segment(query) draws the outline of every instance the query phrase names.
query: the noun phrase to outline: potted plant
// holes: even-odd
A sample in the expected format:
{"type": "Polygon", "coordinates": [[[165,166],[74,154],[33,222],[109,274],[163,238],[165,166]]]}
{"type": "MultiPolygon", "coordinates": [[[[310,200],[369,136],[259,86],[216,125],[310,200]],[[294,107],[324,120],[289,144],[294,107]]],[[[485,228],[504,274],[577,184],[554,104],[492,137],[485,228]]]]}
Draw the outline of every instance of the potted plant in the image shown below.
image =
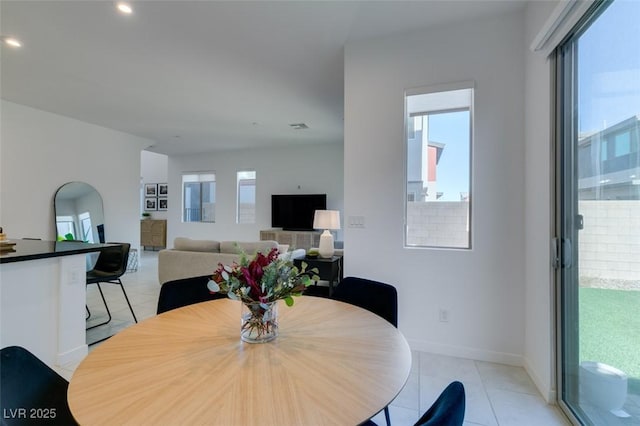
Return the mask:
{"type": "Polygon", "coordinates": [[[211,293],[222,293],[234,300],[242,301],[241,328],[241,339],[246,342],[253,343],[263,343],[274,339],[278,334],[277,301],[283,299],[288,307],[294,304],[293,296],[301,296],[304,290],[315,281],[319,280],[317,268],[306,270],[307,264],[303,262],[299,270],[290,259],[280,257],[278,249],[274,248],[266,255],[258,252],[251,260],[242,252],[239,264],[235,262],[231,265],[219,264],[207,286],[211,293]]]}

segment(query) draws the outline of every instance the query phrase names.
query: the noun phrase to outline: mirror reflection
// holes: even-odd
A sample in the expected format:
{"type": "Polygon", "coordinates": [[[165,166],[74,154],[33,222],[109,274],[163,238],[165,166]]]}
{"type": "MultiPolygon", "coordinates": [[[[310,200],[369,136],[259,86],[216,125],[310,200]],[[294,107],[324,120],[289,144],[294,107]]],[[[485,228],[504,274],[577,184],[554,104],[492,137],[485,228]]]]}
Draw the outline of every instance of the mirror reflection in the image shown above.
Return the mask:
{"type": "Polygon", "coordinates": [[[58,241],[64,240],[81,241],[91,243],[104,243],[104,218],[102,197],[94,187],[84,182],[71,182],[62,186],[57,190],[54,200],[55,222],[58,241]]]}

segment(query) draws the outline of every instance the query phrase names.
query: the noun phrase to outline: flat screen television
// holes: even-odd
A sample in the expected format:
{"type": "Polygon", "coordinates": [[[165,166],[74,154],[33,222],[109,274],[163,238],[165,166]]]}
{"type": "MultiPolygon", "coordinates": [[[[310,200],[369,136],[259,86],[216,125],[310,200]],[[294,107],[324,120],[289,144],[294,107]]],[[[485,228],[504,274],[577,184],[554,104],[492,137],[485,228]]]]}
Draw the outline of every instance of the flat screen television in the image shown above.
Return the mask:
{"type": "Polygon", "coordinates": [[[313,223],[315,210],[326,210],[326,194],[302,194],[280,195],[273,194],[272,197],[272,227],[288,230],[304,231],[313,230],[313,223]]]}

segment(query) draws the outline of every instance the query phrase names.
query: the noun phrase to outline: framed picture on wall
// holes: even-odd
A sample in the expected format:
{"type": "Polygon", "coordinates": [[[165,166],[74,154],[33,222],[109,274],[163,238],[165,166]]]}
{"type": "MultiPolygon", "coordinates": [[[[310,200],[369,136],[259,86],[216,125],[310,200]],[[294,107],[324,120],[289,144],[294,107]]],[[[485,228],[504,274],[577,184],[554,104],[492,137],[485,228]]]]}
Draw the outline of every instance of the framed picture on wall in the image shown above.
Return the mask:
{"type": "Polygon", "coordinates": [[[147,185],[146,183],[144,189],[145,197],[157,197],[158,193],[157,192],[158,188],[158,184],[153,183],[153,184],[148,183],[147,185]]]}
{"type": "Polygon", "coordinates": [[[167,210],[167,198],[158,198],[158,210],[167,210]]]}
{"type": "Polygon", "coordinates": [[[162,183],[158,184],[158,196],[161,197],[167,197],[168,193],[168,184],[166,183],[162,183]]]}
{"type": "Polygon", "coordinates": [[[145,197],[145,211],[154,211],[158,209],[157,206],[157,198],[155,197],[145,197]]]}

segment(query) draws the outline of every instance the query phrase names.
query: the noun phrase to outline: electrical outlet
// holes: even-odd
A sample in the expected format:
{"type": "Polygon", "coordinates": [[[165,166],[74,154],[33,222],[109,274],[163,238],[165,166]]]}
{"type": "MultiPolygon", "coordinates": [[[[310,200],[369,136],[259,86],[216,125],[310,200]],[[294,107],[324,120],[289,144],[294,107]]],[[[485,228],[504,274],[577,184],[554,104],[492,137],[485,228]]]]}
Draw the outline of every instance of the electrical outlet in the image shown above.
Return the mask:
{"type": "Polygon", "coordinates": [[[442,322],[449,322],[449,319],[450,315],[448,310],[446,309],[440,308],[439,311],[439,321],[442,322]]]}
{"type": "Polygon", "coordinates": [[[67,280],[68,278],[68,284],[75,285],[76,285],[80,283],[82,282],[80,281],[85,279],[85,274],[82,272],[76,269],[72,269],[68,271],[68,273],[67,280]]]}

